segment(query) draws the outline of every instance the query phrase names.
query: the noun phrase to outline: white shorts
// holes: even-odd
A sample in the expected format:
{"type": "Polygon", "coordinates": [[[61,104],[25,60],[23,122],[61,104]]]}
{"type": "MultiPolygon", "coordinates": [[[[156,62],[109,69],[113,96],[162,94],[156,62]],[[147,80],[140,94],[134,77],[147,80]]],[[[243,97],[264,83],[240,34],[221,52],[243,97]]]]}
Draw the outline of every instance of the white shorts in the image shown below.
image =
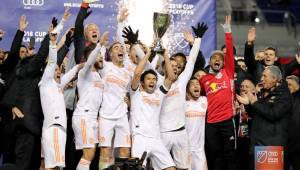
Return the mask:
{"type": "Polygon", "coordinates": [[[189,146],[188,135],[186,131],[187,130],[179,130],[181,131],[162,132],[161,131],[161,136],[162,140],[168,151],[172,154],[174,162],[176,166],[176,168],[182,169],[186,169],[190,168],[189,157],[190,153],[189,152],[189,146]]]}
{"type": "Polygon", "coordinates": [[[197,151],[193,151],[189,152],[191,153],[191,170],[208,170],[206,158],[204,150],[201,150],[197,151]]]}
{"type": "Polygon", "coordinates": [[[87,116],[78,116],[76,115],[72,117],[72,127],[74,132],[75,138],[75,145],[77,150],[80,150],[86,148],[94,148],[95,146],[98,142],[98,122],[96,118],[94,118],[87,116]]]}
{"type": "Polygon", "coordinates": [[[126,114],[124,116],[118,119],[108,119],[101,117],[99,119],[99,137],[100,135],[99,142],[101,147],[111,147],[113,142],[113,146],[116,147],[130,147],[131,145],[131,138],[130,133],[129,122],[126,114]],[[112,138],[114,134],[115,133],[114,143],[113,141],[112,143],[112,138]]]}
{"type": "MultiPolygon", "coordinates": [[[[175,167],[175,165],[170,154],[162,142],[161,139],[151,138],[140,135],[134,135],[133,137],[132,152],[131,150],[132,156],[132,157],[141,158],[145,150],[147,152],[147,156],[145,160],[148,158],[150,158],[154,170],[159,170],[164,169],[170,167],[175,167]]],[[[146,161],[144,161],[145,165],[146,161]]]]}
{"type": "Polygon", "coordinates": [[[45,168],[65,167],[65,154],[66,136],[66,132],[64,128],[62,126],[58,125],[53,125],[48,128],[42,130],[42,147],[44,156],[45,168]]]}

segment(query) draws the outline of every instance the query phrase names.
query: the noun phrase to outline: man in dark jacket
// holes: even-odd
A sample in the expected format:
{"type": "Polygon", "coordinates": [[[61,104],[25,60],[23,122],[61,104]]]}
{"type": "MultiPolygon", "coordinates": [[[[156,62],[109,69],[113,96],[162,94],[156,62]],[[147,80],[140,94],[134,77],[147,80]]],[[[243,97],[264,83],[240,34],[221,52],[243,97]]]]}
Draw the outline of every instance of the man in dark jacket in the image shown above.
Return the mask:
{"type": "MultiPolygon", "coordinates": [[[[40,159],[40,140],[42,127],[43,117],[41,106],[38,86],[49,50],[49,37],[55,36],[47,34],[45,37],[37,54],[30,56],[25,51],[24,55],[16,55],[14,58],[14,62],[11,66],[10,70],[6,73],[6,82],[5,91],[0,103],[1,109],[1,113],[5,113],[4,125],[5,131],[4,138],[7,142],[4,143],[7,144],[6,150],[4,153],[4,163],[15,163],[18,170],[34,170],[39,169],[40,159]],[[12,153],[11,148],[14,148],[14,153],[12,153]]],[[[23,36],[28,23],[25,16],[22,16],[20,20],[20,26],[12,45],[17,49],[20,49],[23,36]]],[[[64,56],[67,51],[67,47],[60,48],[65,52],[59,54],[64,56]]],[[[50,28],[50,31],[53,30],[53,23],[50,28]]]]}
{"type": "Polygon", "coordinates": [[[300,97],[299,82],[299,78],[293,75],[294,76],[289,76],[286,78],[291,94],[292,92],[293,100],[292,114],[289,121],[288,132],[288,149],[289,164],[296,170],[300,169],[300,119],[300,97]]]}
{"type": "Polygon", "coordinates": [[[238,101],[243,104],[248,106],[247,110],[250,109],[253,114],[251,133],[250,140],[251,140],[250,149],[250,154],[253,155],[255,146],[283,146],[286,150],[288,133],[287,129],[292,105],[292,97],[290,93],[286,82],[282,79],[282,75],[280,69],[276,66],[267,66],[262,74],[261,80],[263,85],[263,89],[257,95],[254,93],[248,93],[242,97],[241,96],[237,96],[238,101]]]}
{"type": "Polygon", "coordinates": [[[264,59],[261,61],[255,60],[254,48],[254,44],[256,37],[256,31],[254,27],[253,27],[249,29],[247,41],[245,45],[245,49],[244,56],[247,68],[248,68],[248,72],[253,76],[254,82],[256,84],[259,82],[265,67],[268,66],[277,65],[280,69],[282,73],[283,77],[285,77],[290,74],[296,69],[298,64],[296,60],[294,60],[287,64],[282,65],[278,62],[278,58],[276,49],[271,47],[269,47],[264,50],[265,54],[264,59]]]}

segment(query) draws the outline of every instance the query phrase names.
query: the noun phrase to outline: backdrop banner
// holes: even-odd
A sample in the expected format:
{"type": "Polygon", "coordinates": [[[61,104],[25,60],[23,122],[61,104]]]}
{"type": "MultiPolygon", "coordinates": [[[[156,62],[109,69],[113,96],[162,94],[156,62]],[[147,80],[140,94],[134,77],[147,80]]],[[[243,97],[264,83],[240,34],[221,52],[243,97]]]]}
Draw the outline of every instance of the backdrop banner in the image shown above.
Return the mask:
{"type": "MultiPolygon", "coordinates": [[[[169,49],[171,54],[177,52],[182,52],[188,55],[189,47],[183,38],[183,31],[187,30],[192,31],[190,26],[195,25],[199,22],[203,22],[207,23],[209,28],[203,38],[201,49],[205,57],[209,58],[211,53],[216,47],[216,0],[128,0],[100,0],[99,2],[90,5],[93,12],[88,18],[85,23],[96,23],[100,28],[100,32],[109,31],[111,36],[111,42],[113,42],[117,27],[117,15],[120,7],[126,6],[129,10],[128,24],[130,24],[134,30],[140,29],[140,40],[146,44],[151,44],[153,33],[152,19],[154,11],[161,12],[166,12],[172,15],[171,24],[163,39],[164,45],[169,49]]],[[[4,38],[0,43],[0,49],[9,50],[13,38],[18,27],[18,22],[19,18],[22,14],[26,15],[29,25],[25,31],[25,35],[23,40],[25,45],[30,42],[30,37],[34,36],[36,39],[36,47],[38,47],[49,27],[52,17],[57,17],[60,21],[65,7],[70,7],[72,15],[70,19],[65,25],[64,30],[74,25],[75,19],[78,11],[81,4],[81,0],[2,0],[0,8],[0,26],[6,33],[4,38]]]]}

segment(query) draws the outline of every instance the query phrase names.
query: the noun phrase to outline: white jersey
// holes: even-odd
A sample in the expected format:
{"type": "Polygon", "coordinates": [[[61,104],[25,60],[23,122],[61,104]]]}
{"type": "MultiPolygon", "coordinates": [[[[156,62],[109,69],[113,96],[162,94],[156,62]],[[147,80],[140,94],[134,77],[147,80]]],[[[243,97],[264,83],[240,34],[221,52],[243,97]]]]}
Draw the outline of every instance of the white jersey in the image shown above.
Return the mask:
{"type": "Polygon", "coordinates": [[[164,96],[165,98],[165,94],[167,91],[162,87],[164,86],[161,86],[155,90],[154,93],[150,94],[146,92],[139,87],[137,90],[132,92],[131,97],[131,110],[132,128],[133,134],[139,134],[148,137],[160,139],[159,120],[159,116],[162,103],[164,96]]]}
{"type": "Polygon", "coordinates": [[[124,98],[127,94],[129,91],[131,79],[131,75],[129,71],[128,71],[126,67],[119,67],[110,62],[106,62],[103,71],[104,81],[104,85],[103,100],[100,111],[100,116],[107,119],[116,119],[120,118],[126,114],[127,112],[127,105],[124,100],[124,98]]]}
{"type": "Polygon", "coordinates": [[[96,61],[96,57],[100,52],[101,47],[98,44],[94,50],[93,50],[88,58],[88,59],[83,68],[79,71],[77,84],[78,90],[79,100],[76,106],[76,108],[73,115],[76,116],[88,115],[95,118],[98,116],[98,112],[102,101],[102,97],[104,85],[104,84],[99,72],[93,71],[93,67],[96,61]]]}
{"type": "Polygon", "coordinates": [[[40,82],[39,83],[40,96],[42,108],[44,116],[44,120],[43,127],[47,128],[54,124],[58,124],[66,128],[66,108],[64,100],[63,89],[66,84],[71,81],[76,74],[78,70],[77,66],[73,67],[69,72],[62,76],[60,84],[56,82],[54,78],[56,66],[57,66],[57,51],[56,46],[50,46],[49,49],[49,55],[48,62],[40,82]]]}
{"type": "Polygon", "coordinates": [[[186,122],[186,128],[189,138],[189,140],[191,151],[199,150],[203,150],[204,149],[205,131],[205,119],[207,108],[207,99],[205,96],[201,96],[197,101],[192,100],[186,101],[186,108],[185,112],[186,122]]]}
{"type": "Polygon", "coordinates": [[[187,63],[184,70],[179,76],[177,80],[172,84],[170,89],[167,94],[163,104],[160,116],[160,126],[161,132],[173,131],[182,127],[185,125],[185,107],[186,87],[189,80],[192,75],[192,74],[198,53],[200,48],[201,40],[200,38],[196,38],[193,46],[190,52],[189,58],[187,59],[187,63]]]}

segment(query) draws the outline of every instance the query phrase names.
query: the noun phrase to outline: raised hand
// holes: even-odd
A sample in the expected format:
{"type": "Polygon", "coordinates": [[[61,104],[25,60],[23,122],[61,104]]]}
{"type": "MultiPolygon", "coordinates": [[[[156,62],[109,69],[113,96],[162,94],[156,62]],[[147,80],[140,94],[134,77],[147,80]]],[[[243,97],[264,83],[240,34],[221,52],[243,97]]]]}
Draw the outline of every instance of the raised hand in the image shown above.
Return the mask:
{"type": "Polygon", "coordinates": [[[63,18],[64,20],[68,20],[70,18],[71,14],[69,11],[70,11],[70,9],[68,6],[67,9],[66,7],[64,11],[63,18]]]}
{"type": "Polygon", "coordinates": [[[128,16],[129,15],[128,10],[127,8],[121,8],[119,12],[119,14],[117,18],[118,22],[120,22],[120,23],[126,20],[128,16]]]}
{"type": "Polygon", "coordinates": [[[108,46],[109,44],[109,32],[107,31],[105,32],[104,32],[100,38],[100,42],[99,42],[101,46],[108,46]]]}
{"type": "Polygon", "coordinates": [[[192,28],[196,37],[198,38],[202,38],[202,37],[207,30],[209,28],[207,26],[204,22],[200,23],[202,24],[198,23],[197,27],[192,26],[192,28]]]}
{"type": "Polygon", "coordinates": [[[231,31],[231,16],[229,15],[227,16],[225,16],[225,23],[220,25],[223,27],[225,33],[230,33],[231,31]]]}
{"type": "Polygon", "coordinates": [[[122,37],[126,38],[131,44],[136,44],[138,40],[138,34],[139,30],[138,30],[134,33],[130,26],[126,27],[125,27],[123,31],[122,30],[123,33],[122,37]]]}
{"type": "Polygon", "coordinates": [[[51,22],[53,27],[53,29],[58,25],[58,21],[56,17],[53,17],[51,22]]]}
{"type": "Polygon", "coordinates": [[[298,62],[299,65],[300,63],[300,54],[296,54],[295,59],[296,57],[296,61],[298,62]]]}
{"type": "Polygon", "coordinates": [[[194,38],[191,32],[187,31],[184,32],[184,37],[185,41],[186,41],[191,45],[193,45],[194,41],[194,38]]]}
{"type": "Polygon", "coordinates": [[[69,47],[70,47],[70,46],[74,39],[73,34],[74,36],[74,32],[71,28],[66,35],[65,45],[69,47]]]}
{"type": "Polygon", "coordinates": [[[27,29],[28,23],[28,22],[25,15],[23,15],[20,17],[19,26],[19,30],[21,31],[25,31],[26,27],[27,29]]]}
{"type": "Polygon", "coordinates": [[[253,43],[256,39],[256,28],[255,27],[251,27],[248,31],[247,42],[253,43]]]}
{"type": "Polygon", "coordinates": [[[0,30],[0,39],[1,41],[4,36],[5,32],[1,29],[0,30]]]}

